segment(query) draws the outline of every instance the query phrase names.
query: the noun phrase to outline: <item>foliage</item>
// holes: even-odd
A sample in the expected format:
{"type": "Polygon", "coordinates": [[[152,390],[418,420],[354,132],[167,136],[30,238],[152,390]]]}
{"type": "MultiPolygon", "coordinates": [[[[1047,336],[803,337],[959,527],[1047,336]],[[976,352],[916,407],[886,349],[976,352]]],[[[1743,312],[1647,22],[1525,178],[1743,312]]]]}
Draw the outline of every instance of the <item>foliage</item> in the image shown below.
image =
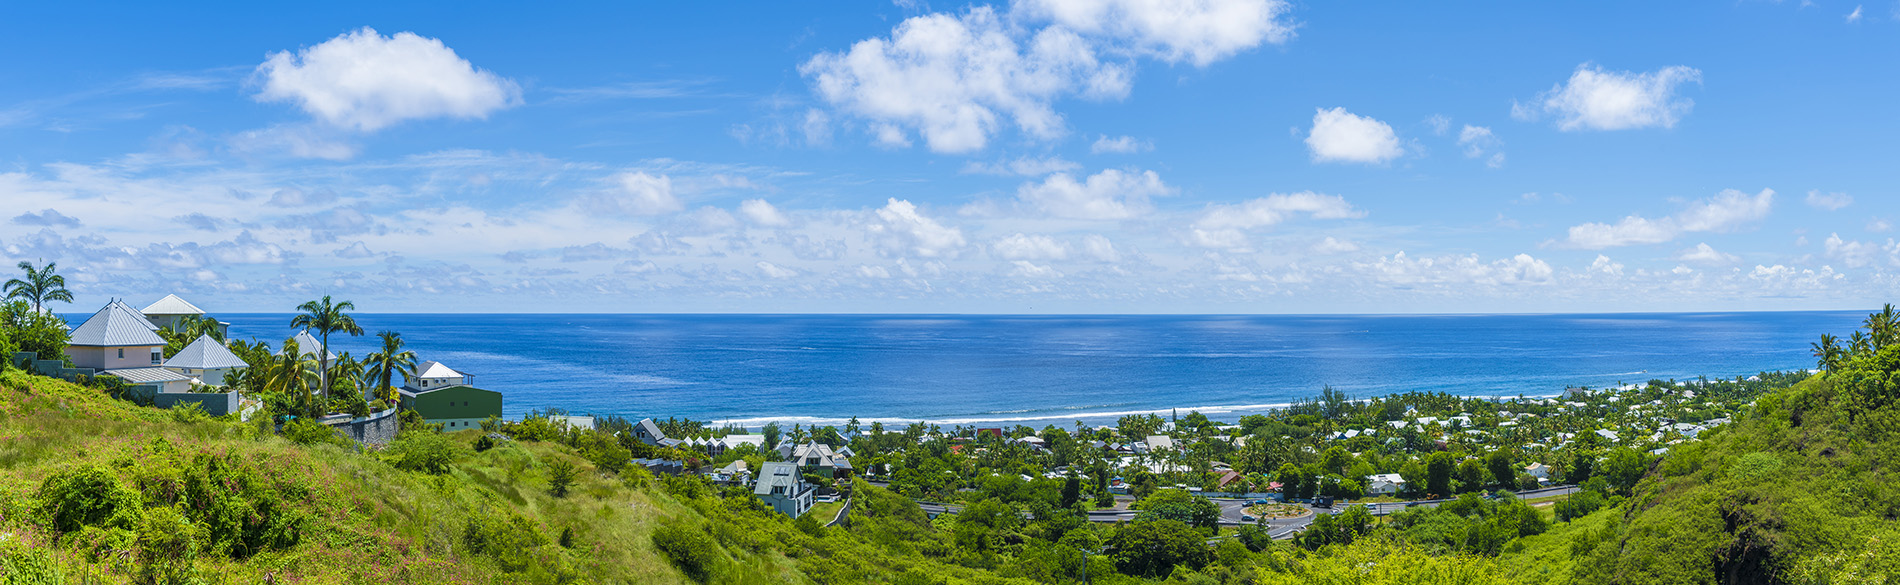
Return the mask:
{"type": "Polygon", "coordinates": [[[1207,545],[1205,535],[1186,524],[1173,520],[1163,519],[1128,523],[1115,530],[1109,540],[1109,545],[1115,549],[1114,560],[1116,566],[1122,573],[1146,577],[1166,576],[1179,566],[1197,570],[1212,560],[1212,552],[1207,545]]]}
{"type": "Polygon", "coordinates": [[[349,440],[341,436],[332,428],[309,419],[300,417],[290,420],[283,425],[281,432],[284,438],[295,443],[305,445],[331,444],[346,448],[351,446],[349,440]]]}
{"type": "MultiPolygon", "coordinates": [[[[38,311],[25,301],[15,300],[0,305],[0,338],[4,338],[4,345],[11,346],[13,350],[35,353],[39,359],[64,359],[70,333],[62,319],[50,313],[38,311]]],[[[9,364],[13,355],[8,353],[3,356],[9,364]]]]}
{"type": "Polygon", "coordinates": [[[547,492],[551,495],[558,498],[566,496],[570,488],[574,483],[577,472],[573,464],[564,459],[555,459],[547,464],[548,484],[547,492]]]}
{"type": "Polygon", "coordinates": [[[73,302],[72,292],[66,288],[65,278],[57,273],[57,263],[53,262],[37,268],[31,262],[23,261],[17,265],[24,273],[22,278],[8,279],[1,288],[8,300],[18,299],[29,302],[33,310],[37,312],[44,308],[44,303],[51,301],[73,302]]]}
{"type": "Polygon", "coordinates": [[[48,477],[41,483],[36,496],[40,513],[44,516],[53,530],[59,533],[70,533],[85,527],[95,527],[129,529],[135,526],[142,516],[142,505],[138,493],[123,485],[114,475],[99,467],[89,465],[62,470],[48,477]]]}
{"type": "Polygon", "coordinates": [[[653,530],[651,538],[654,547],[659,550],[676,566],[695,581],[706,582],[716,572],[721,560],[717,545],[706,533],[704,529],[681,522],[665,522],[653,530]]]}
{"type": "Polygon", "coordinates": [[[456,450],[455,444],[442,434],[424,430],[402,432],[387,446],[385,459],[397,468],[438,475],[449,472],[456,450]]]}

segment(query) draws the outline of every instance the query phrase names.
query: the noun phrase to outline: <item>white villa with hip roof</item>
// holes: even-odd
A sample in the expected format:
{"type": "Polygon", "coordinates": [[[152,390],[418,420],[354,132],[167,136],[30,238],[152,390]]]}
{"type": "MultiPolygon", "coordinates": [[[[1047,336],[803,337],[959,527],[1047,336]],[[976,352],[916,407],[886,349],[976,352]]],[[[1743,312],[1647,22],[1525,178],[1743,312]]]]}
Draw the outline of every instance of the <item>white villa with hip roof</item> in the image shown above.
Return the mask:
{"type": "MultiPolygon", "coordinates": [[[[328,359],[334,361],[338,357],[335,353],[324,350],[324,344],[306,329],[300,331],[290,339],[297,344],[300,353],[304,355],[316,356],[320,350],[326,355],[328,359]]],[[[279,348],[275,355],[283,355],[283,348],[279,348]]]]}
{"type": "MultiPolygon", "coordinates": [[[[170,294],[148,306],[139,312],[157,327],[170,329],[191,317],[203,318],[207,313],[198,307],[174,294],[170,294]]],[[[218,322],[220,336],[227,336],[229,323],[218,322]]]]}
{"type": "Polygon", "coordinates": [[[212,386],[225,386],[225,376],[234,371],[248,367],[247,363],[233,353],[222,343],[217,341],[208,335],[201,335],[198,339],[179,351],[163,364],[164,368],[185,376],[197,378],[201,384],[212,386]]]}

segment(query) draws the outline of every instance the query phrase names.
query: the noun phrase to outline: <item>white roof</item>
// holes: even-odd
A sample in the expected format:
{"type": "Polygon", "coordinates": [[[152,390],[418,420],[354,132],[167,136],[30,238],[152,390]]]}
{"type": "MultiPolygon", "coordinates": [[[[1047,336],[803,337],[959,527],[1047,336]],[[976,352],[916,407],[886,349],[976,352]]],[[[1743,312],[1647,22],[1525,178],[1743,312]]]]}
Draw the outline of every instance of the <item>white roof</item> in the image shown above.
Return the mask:
{"type": "MultiPolygon", "coordinates": [[[[324,348],[324,344],[307,330],[307,329],[299,331],[292,339],[297,343],[300,353],[311,355],[315,355],[320,349],[324,348]]],[[[325,351],[327,358],[333,360],[337,358],[336,353],[325,351]]],[[[282,355],[284,349],[280,348],[276,355],[282,355]]]]}
{"type": "Polygon", "coordinates": [[[1382,481],[1397,484],[1402,484],[1406,482],[1401,475],[1396,473],[1390,473],[1388,474],[1376,474],[1368,476],[1368,482],[1375,482],[1382,481]]]}
{"type": "Polygon", "coordinates": [[[134,384],[176,382],[192,379],[160,367],[151,367],[147,368],[135,368],[108,370],[102,373],[116,376],[134,384]]]}
{"type": "Polygon", "coordinates": [[[451,378],[462,377],[463,374],[439,362],[433,361],[427,361],[418,368],[418,378],[432,379],[451,378]]]}
{"type": "Polygon", "coordinates": [[[167,316],[174,315],[204,315],[205,311],[186,301],[174,294],[170,294],[145,308],[141,313],[145,315],[154,316],[163,315],[167,316]]]}
{"type": "Polygon", "coordinates": [[[115,301],[102,308],[78,327],[73,329],[69,336],[69,345],[96,347],[154,346],[162,346],[167,344],[154,330],[144,318],[121,303],[115,301]]]}
{"type": "Polygon", "coordinates": [[[249,365],[223,345],[207,335],[202,336],[179,351],[164,363],[164,367],[202,369],[247,367],[249,365]]]}

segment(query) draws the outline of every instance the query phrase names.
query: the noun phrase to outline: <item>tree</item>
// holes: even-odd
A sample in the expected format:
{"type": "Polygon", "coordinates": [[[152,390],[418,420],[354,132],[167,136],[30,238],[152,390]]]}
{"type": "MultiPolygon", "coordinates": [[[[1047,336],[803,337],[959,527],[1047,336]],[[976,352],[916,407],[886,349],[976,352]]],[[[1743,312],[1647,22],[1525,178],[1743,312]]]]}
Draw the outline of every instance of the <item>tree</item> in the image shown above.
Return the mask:
{"type": "Polygon", "coordinates": [[[1834,372],[1840,367],[1845,358],[1845,352],[1841,346],[1837,337],[1830,334],[1823,334],[1819,342],[1811,344],[1811,353],[1817,360],[1818,367],[1826,372],[1834,372]]]}
{"type": "Polygon", "coordinates": [[[1180,489],[1164,489],[1136,503],[1136,507],[1142,511],[1137,519],[1171,520],[1181,522],[1198,528],[1211,530],[1216,528],[1220,514],[1220,508],[1210,500],[1180,489]]]}
{"type": "Polygon", "coordinates": [[[1484,462],[1493,479],[1494,483],[1502,489],[1512,489],[1517,483],[1517,470],[1513,460],[1508,453],[1501,450],[1492,452],[1485,457],[1484,462]]]}
{"type": "Polygon", "coordinates": [[[370,376],[379,381],[379,385],[375,388],[379,398],[390,398],[387,394],[393,394],[393,377],[398,373],[412,376],[416,373],[417,357],[415,353],[404,349],[404,341],[399,333],[385,330],[378,333],[377,337],[382,340],[382,349],[367,356],[365,365],[370,376]]]}
{"type": "Polygon", "coordinates": [[[1431,455],[1426,464],[1427,478],[1426,491],[1433,496],[1443,497],[1451,495],[1451,481],[1454,465],[1453,456],[1447,452],[1438,452],[1431,455]]]}
{"type": "Polygon", "coordinates": [[[9,279],[4,285],[5,298],[29,301],[36,312],[44,311],[44,303],[54,301],[73,302],[72,292],[66,288],[64,277],[56,273],[56,262],[47,264],[42,268],[35,268],[31,262],[22,261],[17,266],[25,272],[24,278],[9,279]]]}
{"type": "Polygon", "coordinates": [[[355,309],[354,304],[347,300],[334,304],[328,294],[321,299],[310,301],[298,306],[298,310],[302,312],[291,320],[290,326],[304,328],[317,331],[322,347],[317,353],[320,376],[319,386],[327,393],[329,389],[328,379],[329,351],[328,336],[334,332],[346,333],[353,336],[363,335],[363,330],[347,312],[355,309]]]}
{"type": "Polygon", "coordinates": [[[1648,465],[1643,454],[1633,449],[1625,447],[1611,451],[1603,462],[1601,473],[1615,491],[1626,496],[1630,494],[1631,489],[1638,483],[1647,472],[1648,465]]]}
{"type": "Polygon", "coordinates": [[[1061,497],[1061,505],[1065,508],[1072,508],[1080,502],[1081,494],[1081,479],[1071,471],[1067,475],[1064,481],[1061,497]]]}
{"type": "Polygon", "coordinates": [[[574,464],[564,459],[556,459],[547,465],[549,486],[548,493],[552,496],[558,498],[564,498],[575,481],[577,473],[574,464]]]}
{"type": "Polygon", "coordinates": [[[63,320],[54,315],[33,309],[25,300],[14,300],[0,306],[0,327],[4,327],[4,337],[13,344],[17,351],[34,352],[40,359],[63,360],[69,337],[69,332],[63,320]]]}
{"type": "Polygon", "coordinates": [[[1133,522],[1122,526],[1114,531],[1109,543],[1116,551],[1114,561],[1118,569],[1123,573],[1140,577],[1164,577],[1172,573],[1176,565],[1198,570],[1213,558],[1203,533],[1183,523],[1172,520],[1161,519],[1133,522]]]}

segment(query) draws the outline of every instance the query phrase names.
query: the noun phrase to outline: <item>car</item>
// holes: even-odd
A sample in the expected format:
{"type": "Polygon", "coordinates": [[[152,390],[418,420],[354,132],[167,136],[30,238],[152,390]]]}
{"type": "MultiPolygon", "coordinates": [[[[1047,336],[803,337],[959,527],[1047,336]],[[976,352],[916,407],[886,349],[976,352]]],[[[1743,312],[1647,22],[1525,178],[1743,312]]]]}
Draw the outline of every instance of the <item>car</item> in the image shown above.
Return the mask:
{"type": "Polygon", "coordinates": [[[1271,500],[1265,499],[1264,498],[1253,501],[1253,505],[1269,505],[1273,503],[1271,500]]]}
{"type": "Polygon", "coordinates": [[[1244,522],[1254,522],[1258,520],[1255,516],[1243,514],[1240,519],[1244,522]]]}
{"type": "Polygon", "coordinates": [[[1333,504],[1333,498],[1325,496],[1314,497],[1312,505],[1315,507],[1330,508],[1333,504]]]}
{"type": "Polygon", "coordinates": [[[1379,505],[1375,503],[1364,503],[1366,504],[1361,504],[1368,512],[1377,513],[1379,510],[1379,505]]]}

